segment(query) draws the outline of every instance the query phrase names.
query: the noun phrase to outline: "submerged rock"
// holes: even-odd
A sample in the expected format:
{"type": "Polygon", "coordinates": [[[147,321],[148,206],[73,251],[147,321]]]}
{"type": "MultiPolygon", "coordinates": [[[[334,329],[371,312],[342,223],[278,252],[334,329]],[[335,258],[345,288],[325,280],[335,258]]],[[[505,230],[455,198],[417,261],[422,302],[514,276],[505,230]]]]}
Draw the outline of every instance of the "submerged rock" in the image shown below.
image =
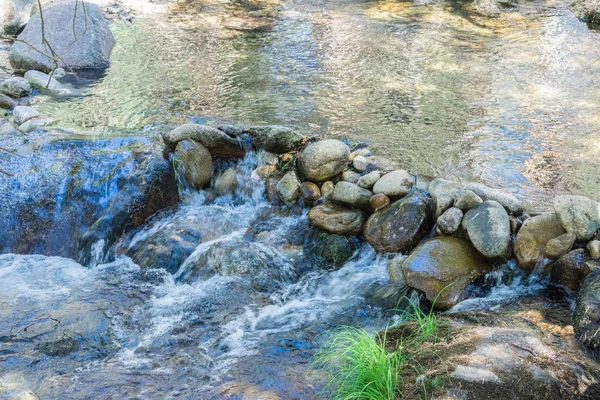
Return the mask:
{"type": "Polygon", "coordinates": [[[347,164],[350,151],[349,147],[341,141],[332,139],[327,139],[316,142],[309,145],[302,151],[298,161],[299,172],[306,179],[316,182],[320,182],[328,180],[338,175],[343,171],[347,164]]]}
{"type": "Polygon", "coordinates": [[[367,209],[369,206],[369,201],[372,195],[370,191],[350,182],[341,181],[336,184],[330,198],[331,201],[354,208],[367,209]]]}
{"type": "Polygon", "coordinates": [[[239,240],[217,241],[204,244],[187,260],[175,277],[178,282],[190,283],[200,280],[205,280],[216,274],[224,276],[234,276],[249,279],[256,290],[263,292],[271,292],[282,287],[283,284],[288,284],[297,279],[297,274],[292,264],[274,250],[264,244],[239,240]]]}
{"type": "Polygon", "coordinates": [[[414,185],[414,179],[406,170],[395,170],[381,177],[373,186],[373,192],[376,194],[384,194],[392,199],[397,199],[408,194],[414,185]]]}
{"type": "Polygon", "coordinates": [[[598,357],[600,357],[600,269],[597,269],[586,277],[583,282],[577,296],[575,311],[573,318],[573,327],[578,339],[582,345],[588,348],[598,357]]]}
{"type": "Polygon", "coordinates": [[[226,170],[214,180],[214,189],[217,195],[224,195],[232,193],[238,188],[238,172],[235,167],[231,167],[226,170]]]}
{"type": "Polygon", "coordinates": [[[208,149],[214,158],[239,158],[244,156],[246,152],[242,143],[239,138],[230,136],[218,129],[203,125],[197,124],[185,124],[164,135],[163,138],[165,142],[170,148],[174,149],[179,142],[187,139],[191,139],[201,144],[208,149]]]}
{"type": "Polygon", "coordinates": [[[543,253],[545,247],[549,241],[566,233],[557,216],[555,213],[545,213],[526,219],[517,234],[514,246],[514,250],[519,266],[527,271],[531,272],[534,268],[538,259],[543,253]]]}
{"type": "Polygon", "coordinates": [[[492,264],[478,253],[469,242],[463,239],[451,237],[437,237],[424,242],[411,253],[402,264],[402,268],[407,285],[425,292],[427,299],[431,302],[435,302],[436,307],[444,309],[450,308],[465,298],[465,290],[467,286],[488,272],[492,270],[492,264]]]}
{"type": "Polygon", "coordinates": [[[43,136],[32,137],[23,145],[22,135],[1,137],[0,146],[11,149],[18,142],[18,152],[25,158],[15,160],[5,168],[14,176],[0,176],[0,252],[31,253],[62,256],[80,260],[86,265],[92,259],[92,251],[100,256],[125,232],[135,228],[159,210],[178,205],[177,185],[170,163],[165,157],[163,141],[134,137],[86,140],[81,137],[62,137],[55,133],[48,133],[43,136]]]}
{"type": "Polygon", "coordinates": [[[308,219],[311,224],[330,233],[345,235],[354,235],[360,233],[367,217],[365,212],[359,210],[347,208],[328,202],[322,204],[314,207],[308,212],[308,219]]]}
{"type": "Polygon", "coordinates": [[[15,69],[26,70],[32,69],[49,72],[58,67],[70,70],[101,69],[107,68],[110,64],[110,54],[115,42],[101,9],[95,4],[85,3],[85,9],[80,1],[78,5],[76,0],[67,0],[43,5],[43,25],[39,12],[33,16],[10,50],[10,62],[15,69]],[[45,37],[57,59],[52,58],[52,52],[46,43],[42,39],[42,29],[45,37]]]}
{"type": "Polygon", "coordinates": [[[474,246],[479,252],[492,261],[506,261],[510,255],[510,224],[508,215],[502,205],[495,201],[486,201],[475,208],[468,211],[464,216],[462,224],[463,229],[474,246]]]}
{"type": "Polygon", "coordinates": [[[558,196],[553,200],[554,209],[564,228],[567,232],[571,232],[576,234],[578,240],[590,240],[600,228],[600,203],[586,197],[582,196],[562,195],[564,196],[558,196]]]}
{"type": "Polygon", "coordinates": [[[288,127],[280,126],[265,126],[263,127],[251,127],[247,129],[256,147],[274,153],[288,153],[299,149],[307,138],[295,130],[288,127]]]}
{"type": "Polygon", "coordinates": [[[372,214],[363,228],[363,234],[368,242],[379,252],[406,252],[412,250],[422,239],[428,235],[433,226],[433,207],[431,198],[426,193],[415,190],[411,194],[383,209],[372,214]]]}
{"type": "Polygon", "coordinates": [[[182,180],[192,187],[198,190],[209,184],[212,178],[213,164],[212,157],[208,149],[199,143],[192,140],[183,140],[177,144],[173,157],[173,161],[176,172],[182,180]]]}
{"type": "Polygon", "coordinates": [[[497,202],[503,206],[511,215],[520,215],[524,212],[524,207],[521,201],[517,199],[514,195],[504,192],[500,190],[491,188],[479,183],[469,183],[462,189],[470,190],[480,197],[484,200],[492,200],[497,202]]]}
{"type": "Polygon", "coordinates": [[[328,265],[335,268],[339,268],[353,256],[358,247],[358,242],[356,238],[333,234],[324,234],[322,235],[318,235],[313,245],[309,249],[310,252],[315,254],[319,258],[323,260],[328,265]]]}

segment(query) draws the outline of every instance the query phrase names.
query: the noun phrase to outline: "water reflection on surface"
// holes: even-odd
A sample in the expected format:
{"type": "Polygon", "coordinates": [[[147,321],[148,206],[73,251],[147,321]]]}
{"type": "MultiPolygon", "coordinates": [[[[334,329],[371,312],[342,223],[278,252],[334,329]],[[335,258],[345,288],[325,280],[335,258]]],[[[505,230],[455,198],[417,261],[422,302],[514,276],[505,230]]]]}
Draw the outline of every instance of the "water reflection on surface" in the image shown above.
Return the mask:
{"type": "Polygon", "coordinates": [[[113,65],[102,79],[91,84],[88,97],[61,103],[43,98],[43,111],[59,118],[60,124],[106,132],[147,130],[150,134],[194,118],[235,120],[246,123],[294,125],[323,136],[369,141],[376,152],[400,161],[408,170],[427,175],[457,175],[513,190],[528,200],[545,202],[555,192],[571,191],[599,198],[600,164],[597,129],[599,93],[597,79],[600,75],[600,36],[574,17],[562,1],[524,2],[494,18],[481,17],[466,4],[442,2],[424,6],[406,2],[378,2],[300,0],[269,3],[269,9],[242,13],[230,3],[189,2],[172,10],[169,18],[154,16],[137,20],[133,27],[112,25],[118,44],[113,53],[113,65]],[[239,31],[259,26],[267,29],[239,31]]]}

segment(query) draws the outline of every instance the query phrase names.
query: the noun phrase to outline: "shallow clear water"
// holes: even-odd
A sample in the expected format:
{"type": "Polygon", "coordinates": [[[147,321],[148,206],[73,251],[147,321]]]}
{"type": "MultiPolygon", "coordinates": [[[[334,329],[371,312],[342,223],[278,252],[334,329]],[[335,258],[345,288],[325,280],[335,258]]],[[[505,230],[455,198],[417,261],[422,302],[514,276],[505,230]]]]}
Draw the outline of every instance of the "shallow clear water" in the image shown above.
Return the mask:
{"type": "Polygon", "coordinates": [[[514,191],[530,202],[546,202],[554,192],[572,191],[599,198],[600,164],[597,127],[599,122],[600,35],[574,18],[563,1],[523,2],[505,11],[500,18],[484,18],[473,11],[468,3],[438,2],[426,5],[404,2],[320,1],[298,0],[271,3],[274,16],[268,30],[241,32],[224,27],[248,16],[248,12],[227,2],[190,2],[172,8],[168,17],[160,14],[138,19],[132,28],[115,24],[112,28],[118,42],[112,57],[112,66],[103,78],[90,84],[86,91],[90,96],[59,103],[52,99],[42,99],[41,110],[58,118],[58,124],[104,132],[147,130],[148,135],[189,120],[231,120],[245,123],[294,125],[310,133],[370,142],[376,153],[396,159],[408,170],[426,175],[457,175],[514,191]]]}

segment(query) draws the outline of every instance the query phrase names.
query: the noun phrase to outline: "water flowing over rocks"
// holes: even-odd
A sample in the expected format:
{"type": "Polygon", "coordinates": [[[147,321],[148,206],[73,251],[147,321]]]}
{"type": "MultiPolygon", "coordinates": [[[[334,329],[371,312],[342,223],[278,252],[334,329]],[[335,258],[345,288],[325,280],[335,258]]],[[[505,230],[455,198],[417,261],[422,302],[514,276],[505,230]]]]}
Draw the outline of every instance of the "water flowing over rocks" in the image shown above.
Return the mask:
{"type": "Polygon", "coordinates": [[[204,125],[194,124],[185,124],[171,131],[163,136],[165,142],[169,147],[174,149],[177,144],[182,140],[191,139],[201,144],[209,150],[214,158],[239,158],[244,156],[246,152],[242,141],[237,137],[233,137],[218,129],[204,125]]]}
{"type": "Polygon", "coordinates": [[[525,221],[517,234],[514,246],[514,251],[520,267],[525,269],[531,272],[534,268],[538,259],[549,241],[558,237],[566,233],[557,216],[555,213],[543,213],[543,214],[530,218],[525,221]]]}
{"type": "Polygon", "coordinates": [[[407,285],[425,292],[428,300],[435,303],[438,308],[448,309],[466,298],[465,293],[466,287],[484,274],[492,270],[492,264],[478,253],[469,242],[463,239],[451,237],[439,237],[425,241],[412,252],[402,263],[402,269],[407,285]]]}
{"type": "Polygon", "coordinates": [[[329,180],[342,172],[347,164],[350,151],[347,145],[342,142],[337,140],[327,139],[310,144],[304,149],[300,155],[298,165],[300,174],[306,179],[317,182],[321,182],[329,180]]]}
{"type": "Polygon", "coordinates": [[[404,198],[393,203],[388,207],[374,213],[370,216],[365,225],[363,231],[366,240],[379,252],[405,252],[410,251],[424,238],[429,234],[433,226],[433,207],[431,197],[422,191],[414,190],[404,198]]]}
{"type": "Polygon", "coordinates": [[[494,261],[507,261],[510,255],[510,224],[508,214],[501,204],[495,201],[485,201],[478,206],[468,211],[465,215],[462,224],[464,230],[476,249],[487,258],[494,261]]]}
{"type": "Polygon", "coordinates": [[[561,257],[551,265],[551,282],[564,286],[574,291],[578,290],[584,278],[588,275],[595,269],[600,267],[600,265],[591,261],[591,257],[582,249],[578,249],[569,252],[561,257]]]}
{"type": "Polygon", "coordinates": [[[48,72],[59,67],[71,70],[102,69],[107,68],[110,64],[110,54],[115,42],[101,9],[95,4],[85,3],[74,0],[69,0],[43,5],[43,25],[39,12],[33,16],[10,50],[10,61],[13,67],[25,71],[33,69],[48,72]],[[42,29],[44,33],[45,42],[42,37],[42,29]]]}

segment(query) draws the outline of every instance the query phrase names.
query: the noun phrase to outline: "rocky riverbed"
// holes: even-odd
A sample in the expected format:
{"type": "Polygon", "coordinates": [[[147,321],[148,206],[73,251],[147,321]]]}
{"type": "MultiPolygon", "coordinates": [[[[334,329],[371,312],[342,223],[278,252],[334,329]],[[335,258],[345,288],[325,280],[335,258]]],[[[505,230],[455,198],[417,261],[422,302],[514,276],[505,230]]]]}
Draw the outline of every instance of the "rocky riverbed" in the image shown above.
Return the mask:
{"type": "MultiPolygon", "coordinates": [[[[189,398],[300,399],[329,397],[322,389],[325,377],[311,365],[311,358],[333,328],[343,325],[362,326],[375,332],[398,318],[408,298],[440,313],[440,340],[410,350],[425,369],[417,376],[406,370],[403,377],[412,385],[406,398],[543,398],[596,399],[600,390],[600,204],[594,197],[565,192],[537,204],[522,199],[511,187],[497,188],[460,175],[444,174],[443,178],[416,173],[400,160],[384,157],[366,141],[347,138],[325,138],[291,125],[252,124],[196,117],[179,126],[159,125],[138,135],[96,134],[58,125],[53,116],[37,106],[37,98],[48,95],[62,103],[74,102],[90,94],[72,79],[108,67],[115,42],[107,20],[132,23],[127,5],[113,4],[97,7],[89,3],[86,14],[75,14],[74,35],[94,34],[97,39],[72,47],[61,37],[52,38],[55,52],[66,51],[59,65],[14,44],[9,56],[19,73],[1,80],[0,171],[0,398],[39,399],[68,398],[189,398]],[[85,28],[84,18],[96,23],[85,28]]],[[[245,20],[227,20],[237,32],[263,30],[252,25],[273,17],[266,4],[245,20]]],[[[59,26],[75,2],[48,4],[49,27],[59,26]]],[[[387,345],[391,350],[400,343],[407,325],[388,331],[387,345]]],[[[21,34],[34,36],[41,28],[34,15],[21,34]]]]}

